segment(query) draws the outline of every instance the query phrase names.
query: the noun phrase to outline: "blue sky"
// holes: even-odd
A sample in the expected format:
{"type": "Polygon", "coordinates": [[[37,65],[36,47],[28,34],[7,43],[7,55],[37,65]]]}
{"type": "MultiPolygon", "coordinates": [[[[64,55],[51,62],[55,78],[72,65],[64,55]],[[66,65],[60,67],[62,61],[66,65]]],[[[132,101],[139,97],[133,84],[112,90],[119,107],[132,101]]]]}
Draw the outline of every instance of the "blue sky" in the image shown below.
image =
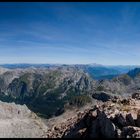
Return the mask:
{"type": "Polygon", "coordinates": [[[107,3],[87,2],[68,2],[64,3],[60,2],[47,2],[30,2],[32,3],[26,2],[14,2],[10,3],[6,2],[7,3],[0,3],[0,63],[54,63],[75,64],[79,64],[96,63],[108,65],[140,65],[140,3],[112,2],[113,3],[105,2],[107,3]]]}

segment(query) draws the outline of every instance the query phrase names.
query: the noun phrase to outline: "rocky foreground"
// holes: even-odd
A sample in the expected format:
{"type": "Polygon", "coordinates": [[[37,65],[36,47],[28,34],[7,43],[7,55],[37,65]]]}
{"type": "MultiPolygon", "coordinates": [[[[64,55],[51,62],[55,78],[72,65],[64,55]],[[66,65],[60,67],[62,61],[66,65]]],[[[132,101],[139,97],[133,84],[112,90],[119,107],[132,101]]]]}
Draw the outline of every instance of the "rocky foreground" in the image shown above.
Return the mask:
{"type": "Polygon", "coordinates": [[[44,120],[40,118],[34,113],[27,108],[26,105],[18,105],[14,103],[8,103],[0,102],[0,137],[3,138],[60,138],[100,138],[104,137],[105,138],[140,138],[140,94],[137,93],[132,95],[132,97],[126,98],[119,97],[115,97],[105,102],[103,102],[96,100],[93,105],[89,105],[80,109],[72,109],[68,111],[62,115],[44,121],[44,120]],[[47,122],[45,125],[45,121],[47,122]]]}
{"type": "Polygon", "coordinates": [[[39,118],[24,105],[17,105],[14,103],[8,103],[0,102],[0,138],[36,138],[45,137],[46,132],[48,128],[44,124],[39,118]]]}
{"type": "Polygon", "coordinates": [[[94,107],[86,109],[83,111],[77,112],[76,116],[73,113],[73,117],[70,117],[66,120],[62,122],[55,125],[47,131],[47,137],[50,138],[102,138],[100,137],[109,138],[140,138],[140,103],[139,96],[136,94],[131,97],[122,99],[117,97],[111,100],[104,103],[98,102],[98,104],[93,106],[94,107]]]}

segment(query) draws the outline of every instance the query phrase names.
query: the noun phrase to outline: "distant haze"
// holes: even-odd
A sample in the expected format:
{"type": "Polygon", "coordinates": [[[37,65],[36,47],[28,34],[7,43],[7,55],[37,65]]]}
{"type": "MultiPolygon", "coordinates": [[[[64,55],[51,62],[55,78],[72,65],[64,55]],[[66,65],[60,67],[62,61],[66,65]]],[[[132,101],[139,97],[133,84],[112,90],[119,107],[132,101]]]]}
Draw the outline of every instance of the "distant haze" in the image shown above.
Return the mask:
{"type": "Polygon", "coordinates": [[[61,3],[53,2],[37,2],[33,3],[27,2],[16,2],[12,3],[8,2],[0,3],[0,64],[9,63],[42,63],[65,64],[84,64],[97,63],[105,65],[140,65],[140,40],[140,3],[134,2],[106,2],[108,3],[100,2],[87,2],[89,3],[83,2],[73,2],[69,3],[59,2],[61,3]]]}

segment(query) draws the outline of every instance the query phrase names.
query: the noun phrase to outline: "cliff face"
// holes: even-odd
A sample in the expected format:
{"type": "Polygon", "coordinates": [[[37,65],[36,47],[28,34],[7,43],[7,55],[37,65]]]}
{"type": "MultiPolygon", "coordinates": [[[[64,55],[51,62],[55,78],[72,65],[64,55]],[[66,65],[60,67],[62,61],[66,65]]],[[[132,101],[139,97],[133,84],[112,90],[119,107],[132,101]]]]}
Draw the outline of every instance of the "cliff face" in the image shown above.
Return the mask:
{"type": "Polygon", "coordinates": [[[48,128],[44,124],[37,116],[26,107],[26,105],[17,105],[14,103],[5,103],[0,101],[0,137],[3,138],[36,138],[45,137],[45,132],[48,128]]]}

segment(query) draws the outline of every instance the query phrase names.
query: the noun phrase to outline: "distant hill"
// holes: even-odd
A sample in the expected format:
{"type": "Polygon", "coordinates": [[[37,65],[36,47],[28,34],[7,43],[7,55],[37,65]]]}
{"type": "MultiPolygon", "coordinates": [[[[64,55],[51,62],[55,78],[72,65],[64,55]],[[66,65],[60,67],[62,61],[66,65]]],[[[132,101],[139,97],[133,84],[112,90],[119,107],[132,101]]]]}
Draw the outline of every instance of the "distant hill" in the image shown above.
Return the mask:
{"type": "Polygon", "coordinates": [[[77,68],[82,69],[86,72],[93,78],[97,80],[111,79],[121,74],[124,74],[137,67],[138,66],[108,66],[93,64],[90,64],[86,65],[76,65],[76,67],[79,67],[77,68]]]}
{"type": "Polygon", "coordinates": [[[37,68],[60,68],[65,67],[63,68],[68,67],[68,68],[70,67],[74,68],[74,67],[78,69],[81,69],[87,73],[93,78],[99,80],[107,79],[111,79],[121,74],[124,74],[137,67],[139,66],[133,66],[129,65],[123,66],[120,65],[116,66],[109,66],[97,64],[96,63],[90,64],[77,64],[73,65],[63,64],[28,64],[24,63],[26,64],[4,64],[0,65],[1,67],[5,68],[14,69],[19,68],[23,69],[32,67],[37,68]]]}
{"type": "Polygon", "coordinates": [[[132,70],[127,73],[129,76],[133,78],[140,74],[140,68],[136,68],[132,70]]]}
{"type": "Polygon", "coordinates": [[[124,96],[131,95],[131,94],[136,92],[140,93],[140,68],[136,68],[132,70],[131,69],[128,73],[124,74],[121,74],[111,79],[98,80],[96,84],[98,90],[114,93],[112,94],[119,94],[124,96]]]}
{"type": "Polygon", "coordinates": [[[14,69],[19,68],[25,68],[34,67],[38,68],[45,67],[50,67],[51,65],[51,67],[55,65],[49,64],[28,64],[24,63],[26,64],[1,64],[0,66],[4,68],[14,69]]]}

